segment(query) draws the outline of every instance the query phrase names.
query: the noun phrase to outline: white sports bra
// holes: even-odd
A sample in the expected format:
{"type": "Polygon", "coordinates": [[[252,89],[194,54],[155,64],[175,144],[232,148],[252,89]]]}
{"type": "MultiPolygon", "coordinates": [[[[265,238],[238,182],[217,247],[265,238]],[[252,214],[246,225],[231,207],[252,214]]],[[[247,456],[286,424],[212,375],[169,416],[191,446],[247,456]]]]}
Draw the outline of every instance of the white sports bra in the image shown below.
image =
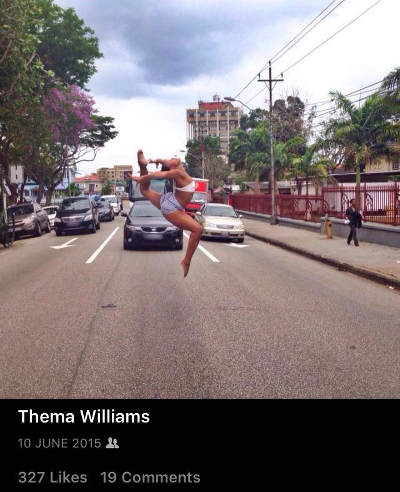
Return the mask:
{"type": "Polygon", "coordinates": [[[195,190],[195,183],[196,182],[192,181],[187,185],[185,186],[180,188],[178,187],[175,188],[176,190],[181,191],[190,192],[194,192],[195,190]]]}

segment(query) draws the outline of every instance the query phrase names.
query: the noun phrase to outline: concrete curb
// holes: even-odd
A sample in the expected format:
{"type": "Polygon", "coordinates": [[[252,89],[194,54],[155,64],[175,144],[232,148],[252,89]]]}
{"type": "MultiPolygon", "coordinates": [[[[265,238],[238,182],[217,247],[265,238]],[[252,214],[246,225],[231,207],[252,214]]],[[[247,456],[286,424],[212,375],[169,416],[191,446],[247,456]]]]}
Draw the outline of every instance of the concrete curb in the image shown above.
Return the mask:
{"type": "Polygon", "coordinates": [[[400,290],[400,279],[393,278],[387,275],[383,274],[361,267],[348,264],[332,258],[323,256],[288,244],[278,240],[252,233],[246,232],[247,235],[261,241],[281,248],[309,258],[334,267],[342,271],[346,271],[381,284],[400,290]]]}

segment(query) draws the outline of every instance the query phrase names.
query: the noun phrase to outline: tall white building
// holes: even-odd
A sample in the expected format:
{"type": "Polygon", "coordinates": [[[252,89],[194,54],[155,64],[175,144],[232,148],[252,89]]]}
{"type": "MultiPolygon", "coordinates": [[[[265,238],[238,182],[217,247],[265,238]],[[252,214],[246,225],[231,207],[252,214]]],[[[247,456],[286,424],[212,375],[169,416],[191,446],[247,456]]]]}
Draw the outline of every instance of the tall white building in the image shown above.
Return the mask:
{"type": "Polygon", "coordinates": [[[227,157],[229,150],[229,141],[233,131],[239,127],[240,121],[240,117],[244,114],[241,108],[233,106],[231,102],[222,101],[218,95],[214,95],[212,102],[198,101],[198,108],[190,109],[186,109],[187,119],[187,141],[208,136],[220,137],[222,153],[227,157]]]}

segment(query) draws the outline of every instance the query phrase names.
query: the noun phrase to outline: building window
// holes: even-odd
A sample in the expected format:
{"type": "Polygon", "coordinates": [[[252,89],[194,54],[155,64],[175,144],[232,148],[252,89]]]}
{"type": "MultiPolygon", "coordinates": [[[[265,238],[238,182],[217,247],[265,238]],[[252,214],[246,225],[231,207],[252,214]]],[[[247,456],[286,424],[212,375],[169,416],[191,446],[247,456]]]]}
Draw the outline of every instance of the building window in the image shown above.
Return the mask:
{"type": "Polygon", "coordinates": [[[392,164],[392,169],[395,170],[399,170],[400,168],[400,162],[397,162],[392,164]]]}

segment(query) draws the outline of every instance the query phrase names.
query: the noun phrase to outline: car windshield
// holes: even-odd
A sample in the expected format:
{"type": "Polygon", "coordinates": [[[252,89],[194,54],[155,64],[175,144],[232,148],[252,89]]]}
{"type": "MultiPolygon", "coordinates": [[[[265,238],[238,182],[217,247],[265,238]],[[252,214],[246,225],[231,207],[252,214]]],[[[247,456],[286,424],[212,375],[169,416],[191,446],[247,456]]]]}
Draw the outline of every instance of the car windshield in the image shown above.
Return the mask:
{"type": "Polygon", "coordinates": [[[108,200],[102,199],[98,201],[98,206],[101,208],[107,208],[107,209],[109,208],[109,204],[108,200]]]}
{"type": "Polygon", "coordinates": [[[117,198],[114,196],[104,196],[100,199],[103,200],[101,201],[106,200],[111,203],[117,203],[117,198]]]}
{"type": "Polygon", "coordinates": [[[154,205],[141,202],[137,202],[133,207],[130,213],[131,218],[132,217],[162,217],[162,215],[161,211],[154,206],[154,205]]]}
{"type": "Polygon", "coordinates": [[[219,207],[207,206],[205,210],[204,215],[209,216],[225,217],[229,217],[236,218],[237,216],[233,208],[229,206],[223,207],[219,207]]]}
{"type": "Polygon", "coordinates": [[[61,208],[63,211],[84,212],[90,209],[90,203],[88,199],[84,197],[80,198],[76,198],[66,199],[62,202],[61,208]]]}
{"type": "Polygon", "coordinates": [[[32,204],[24,204],[26,205],[22,205],[11,207],[10,206],[7,210],[9,215],[14,215],[15,217],[30,214],[34,212],[34,209],[32,204]]]}

